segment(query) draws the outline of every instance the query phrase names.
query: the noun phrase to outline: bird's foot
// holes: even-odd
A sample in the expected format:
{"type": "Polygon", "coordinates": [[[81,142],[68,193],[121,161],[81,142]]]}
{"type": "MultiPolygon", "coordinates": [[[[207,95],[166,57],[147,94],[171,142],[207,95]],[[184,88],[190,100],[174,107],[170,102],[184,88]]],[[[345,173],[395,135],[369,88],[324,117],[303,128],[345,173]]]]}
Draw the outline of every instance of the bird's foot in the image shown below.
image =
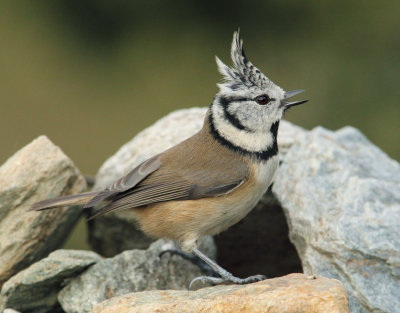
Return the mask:
{"type": "Polygon", "coordinates": [[[172,248],[168,248],[170,249],[163,250],[159,255],[160,259],[164,254],[168,253],[172,255],[177,255],[190,262],[200,268],[201,271],[206,274],[211,276],[206,276],[204,277],[219,276],[217,272],[213,270],[210,266],[197,256],[192,254],[186,253],[181,250],[172,248]]]}
{"type": "Polygon", "coordinates": [[[232,275],[223,275],[226,277],[221,277],[201,276],[197,277],[191,281],[190,286],[189,284],[189,289],[192,289],[193,284],[198,281],[199,281],[203,284],[210,283],[215,285],[220,284],[226,284],[230,283],[244,285],[242,284],[247,284],[257,282],[266,279],[267,277],[263,275],[256,275],[241,279],[232,275]]]}
{"type": "Polygon", "coordinates": [[[196,255],[206,263],[217,273],[219,277],[202,276],[194,279],[190,284],[189,289],[190,289],[196,281],[200,281],[204,283],[208,282],[214,284],[230,283],[237,284],[247,284],[259,281],[266,279],[266,276],[262,275],[258,275],[250,276],[246,278],[242,279],[234,276],[229,272],[210,259],[203,253],[196,248],[193,248],[194,255],[196,255]]]}

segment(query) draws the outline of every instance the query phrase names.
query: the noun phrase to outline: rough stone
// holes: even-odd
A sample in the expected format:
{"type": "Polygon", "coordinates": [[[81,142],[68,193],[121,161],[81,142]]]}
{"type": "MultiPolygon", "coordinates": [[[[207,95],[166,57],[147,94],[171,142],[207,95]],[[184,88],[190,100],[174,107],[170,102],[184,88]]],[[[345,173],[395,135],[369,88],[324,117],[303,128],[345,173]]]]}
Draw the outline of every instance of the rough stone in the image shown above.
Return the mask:
{"type": "Polygon", "coordinates": [[[62,209],[40,212],[28,212],[28,208],[35,202],[45,199],[62,195],[81,192],[85,190],[86,186],[85,180],[69,158],[45,136],[40,136],[8,159],[0,168],[0,286],[11,276],[38,260],[46,256],[51,251],[60,246],[76,221],[79,217],[81,211],[77,208],[62,209]]]}
{"type": "MultiPolygon", "coordinates": [[[[166,254],[159,258],[160,252],[170,247],[171,243],[165,240],[158,240],[152,244],[147,250],[134,250],[126,251],[112,258],[102,260],[90,268],[81,275],[71,280],[59,294],[58,299],[64,311],[68,313],[89,313],[95,305],[106,299],[136,291],[160,289],[186,289],[193,278],[202,275],[198,267],[176,255],[166,254]]],[[[200,244],[200,248],[211,257],[215,258],[215,249],[209,249],[213,246],[211,237],[207,237],[200,244]]]]}
{"type": "Polygon", "coordinates": [[[66,279],[76,276],[89,267],[102,259],[99,255],[90,251],[66,250],[56,250],[47,257],[31,265],[11,278],[3,285],[0,295],[0,313],[3,309],[8,308],[25,312],[33,312],[37,313],[54,312],[58,307],[57,297],[58,293],[61,289],[66,279]]]}
{"type": "Polygon", "coordinates": [[[295,245],[301,258],[305,273],[340,279],[349,292],[350,309],[352,313],[365,312],[400,312],[400,168],[399,164],[373,145],[357,129],[346,127],[334,132],[317,127],[294,142],[282,159],[282,164],[278,170],[273,188],[274,193],[284,209],[290,229],[290,238],[295,245]]]}
{"type": "Polygon", "coordinates": [[[346,291],[342,284],[336,280],[319,277],[315,279],[309,279],[302,274],[292,274],[284,277],[266,280],[248,285],[231,285],[210,287],[194,291],[175,291],[171,290],[163,291],[150,291],[133,293],[102,302],[94,308],[93,313],[145,313],[150,312],[169,313],[225,312],[241,312],[252,313],[259,312],[280,313],[284,312],[309,313],[343,313],[348,312],[348,305],[346,291]]]}

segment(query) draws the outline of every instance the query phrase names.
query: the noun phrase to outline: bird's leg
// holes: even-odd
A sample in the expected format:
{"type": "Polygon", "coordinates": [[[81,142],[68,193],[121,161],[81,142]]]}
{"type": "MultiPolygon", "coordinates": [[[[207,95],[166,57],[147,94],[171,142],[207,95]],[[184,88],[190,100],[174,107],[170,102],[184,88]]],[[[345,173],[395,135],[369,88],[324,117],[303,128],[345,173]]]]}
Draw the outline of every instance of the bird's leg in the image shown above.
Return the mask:
{"type": "Polygon", "coordinates": [[[194,248],[193,251],[194,255],[198,256],[202,260],[212,268],[220,277],[202,276],[196,278],[192,280],[189,287],[190,290],[194,282],[199,281],[203,283],[207,283],[207,282],[215,284],[225,283],[244,284],[252,283],[266,279],[266,276],[262,275],[258,275],[250,276],[246,278],[242,279],[234,276],[232,274],[221,267],[196,248],[194,248]]]}
{"type": "Polygon", "coordinates": [[[160,259],[165,253],[173,254],[171,255],[177,255],[181,257],[186,260],[190,261],[193,264],[200,268],[200,270],[210,276],[219,276],[219,274],[212,269],[206,262],[199,257],[193,254],[187,253],[179,249],[175,248],[170,248],[163,250],[159,255],[160,259]]]}

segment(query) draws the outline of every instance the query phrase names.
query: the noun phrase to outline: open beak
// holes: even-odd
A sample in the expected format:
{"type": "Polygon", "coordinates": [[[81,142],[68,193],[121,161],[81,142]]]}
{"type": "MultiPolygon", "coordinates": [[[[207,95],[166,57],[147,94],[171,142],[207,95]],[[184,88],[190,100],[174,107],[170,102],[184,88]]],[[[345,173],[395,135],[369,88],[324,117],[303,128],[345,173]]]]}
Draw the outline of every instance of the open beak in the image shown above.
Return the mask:
{"type": "Polygon", "coordinates": [[[310,100],[303,100],[290,102],[286,101],[288,99],[294,96],[303,92],[305,91],[303,90],[294,90],[286,92],[285,93],[283,100],[281,102],[281,106],[285,106],[285,110],[291,107],[302,104],[309,101],[310,100]]]}

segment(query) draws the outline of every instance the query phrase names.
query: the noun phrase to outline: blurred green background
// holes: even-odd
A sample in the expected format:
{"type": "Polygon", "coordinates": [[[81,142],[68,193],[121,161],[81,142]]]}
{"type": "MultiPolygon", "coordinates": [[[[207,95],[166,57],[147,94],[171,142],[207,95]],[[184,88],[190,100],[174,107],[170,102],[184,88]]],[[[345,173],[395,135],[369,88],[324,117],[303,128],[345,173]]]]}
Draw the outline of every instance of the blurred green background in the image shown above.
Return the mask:
{"type": "Polygon", "coordinates": [[[38,0],[2,0],[0,7],[0,163],[40,134],[45,134],[71,157],[83,173],[94,175],[103,162],[135,134],[172,110],[196,106],[207,106],[211,101],[220,77],[215,67],[214,54],[229,64],[229,51],[232,33],[240,26],[247,54],[252,62],[283,89],[306,89],[304,96],[312,101],[287,113],[286,119],[306,128],[312,128],[318,125],[333,129],[348,125],[355,126],[393,158],[400,160],[399,92],[400,52],[400,1],[347,1],[343,0],[267,1],[214,1],[38,0]]]}

